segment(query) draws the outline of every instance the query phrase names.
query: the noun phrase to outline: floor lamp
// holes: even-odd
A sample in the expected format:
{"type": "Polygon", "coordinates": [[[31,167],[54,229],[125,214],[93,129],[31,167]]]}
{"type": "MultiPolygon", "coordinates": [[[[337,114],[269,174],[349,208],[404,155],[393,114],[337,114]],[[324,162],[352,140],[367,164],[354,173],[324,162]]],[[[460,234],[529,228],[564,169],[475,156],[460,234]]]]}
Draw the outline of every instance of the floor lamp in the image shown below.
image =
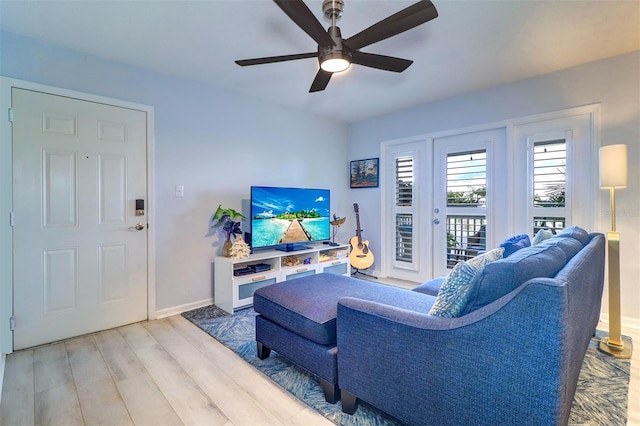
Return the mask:
{"type": "Polygon", "coordinates": [[[627,184],[627,146],[623,144],[602,146],[599,151],[599,166],[600,188],[610,190],[611,220],[611,231],[607,233],[608,278],[609,320],[609,335],[601,339],[600,350],[615,357],[627,359],[631,358],[632,346],[631,342],[623,342],[621,335],[620,254],[619,249],[620,235],[616,230],[615,195],[615,188],[625,188],[627,184]]]}

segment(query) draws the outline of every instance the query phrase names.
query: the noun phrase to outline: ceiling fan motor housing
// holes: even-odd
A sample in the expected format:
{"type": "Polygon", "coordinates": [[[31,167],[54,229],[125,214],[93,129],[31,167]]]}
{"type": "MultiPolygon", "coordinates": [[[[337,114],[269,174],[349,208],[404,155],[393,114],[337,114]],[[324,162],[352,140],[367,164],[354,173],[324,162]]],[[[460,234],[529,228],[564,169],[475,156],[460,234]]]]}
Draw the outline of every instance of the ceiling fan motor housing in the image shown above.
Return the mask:
{"type": "Polygon", "coordinates": [[[340,18],[344,9],[344,0],[324,0],[322,6],[323,12],[325,17],[331,20],[333,25],[335,25],[334,19],[336,20],[340,18]]]}

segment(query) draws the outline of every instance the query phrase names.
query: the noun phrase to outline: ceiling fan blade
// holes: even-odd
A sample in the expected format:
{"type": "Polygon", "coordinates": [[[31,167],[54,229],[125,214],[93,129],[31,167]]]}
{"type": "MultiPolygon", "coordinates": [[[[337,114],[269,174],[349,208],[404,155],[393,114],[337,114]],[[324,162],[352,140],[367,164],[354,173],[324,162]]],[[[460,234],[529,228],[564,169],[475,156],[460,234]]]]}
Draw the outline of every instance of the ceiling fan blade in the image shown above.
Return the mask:
{"type": "Polygon", "coordinates": [[[310,93],[324,90],[327,86],[330,80],[333,73],[329,72],[319,69],[309,91],[310,93]]]}
{"type": "Polygon", "coordinates": [[[300,59],[313,58],[318,56],[318,52],[312,52],[308,53],[276,56],[259,58],[242,60],[236,60],[235,63],[241,66],[245,66],[265,64],[287,61],[300,59]]]}
{"type": "Polygon", "coordinates": [[[357,34],[343,41],[351,50],[356,50],[396,35],[413,28],[437,17],[438,13],[432,2],[428,0],[422,0],[371,26],[357,34]]]}
{"type": "Polygon", "coordinates": [[[396,72],[402,72],[408,68],[414,61],[410,60],[382,55],[368,53],[357,51],[352,51],[352,63],[378,69],[396,72]]]}
{"type": "Polygon", "coordinates": [[[292,20],[315,41],[320,45],[334,46],[335,44],[334,40],[330,37],[326,30],[311,11],[302,0],[273,0],[289,17],[292,20]]]}

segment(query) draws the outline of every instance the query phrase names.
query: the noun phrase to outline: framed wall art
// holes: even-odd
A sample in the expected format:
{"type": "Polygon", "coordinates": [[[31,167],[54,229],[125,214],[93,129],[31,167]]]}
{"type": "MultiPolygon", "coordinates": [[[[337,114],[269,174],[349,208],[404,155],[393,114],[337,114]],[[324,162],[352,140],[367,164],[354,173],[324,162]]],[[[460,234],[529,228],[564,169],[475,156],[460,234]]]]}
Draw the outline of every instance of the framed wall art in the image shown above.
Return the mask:
{"type": "Polygon", "coordinates": [[[350,161],[350,188],[362,188],[379,187],[379,158],[372,158],[368,159],[350,161]]]}

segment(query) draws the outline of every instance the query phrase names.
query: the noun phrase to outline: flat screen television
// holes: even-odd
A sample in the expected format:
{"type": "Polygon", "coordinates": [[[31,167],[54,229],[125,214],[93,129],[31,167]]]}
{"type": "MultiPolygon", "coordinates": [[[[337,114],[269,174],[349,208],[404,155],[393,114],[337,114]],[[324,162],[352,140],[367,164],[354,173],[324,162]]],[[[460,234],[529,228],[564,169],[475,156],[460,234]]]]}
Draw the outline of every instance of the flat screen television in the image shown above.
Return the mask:
{"type": "Polygon", "coordinates": [[[292,251],[308,248],[308,244],[312,242],[330,240],[330,190],[322,189],[251,186],[251,245],[254,250],[268,247],[286,251],[292,251]]]}

